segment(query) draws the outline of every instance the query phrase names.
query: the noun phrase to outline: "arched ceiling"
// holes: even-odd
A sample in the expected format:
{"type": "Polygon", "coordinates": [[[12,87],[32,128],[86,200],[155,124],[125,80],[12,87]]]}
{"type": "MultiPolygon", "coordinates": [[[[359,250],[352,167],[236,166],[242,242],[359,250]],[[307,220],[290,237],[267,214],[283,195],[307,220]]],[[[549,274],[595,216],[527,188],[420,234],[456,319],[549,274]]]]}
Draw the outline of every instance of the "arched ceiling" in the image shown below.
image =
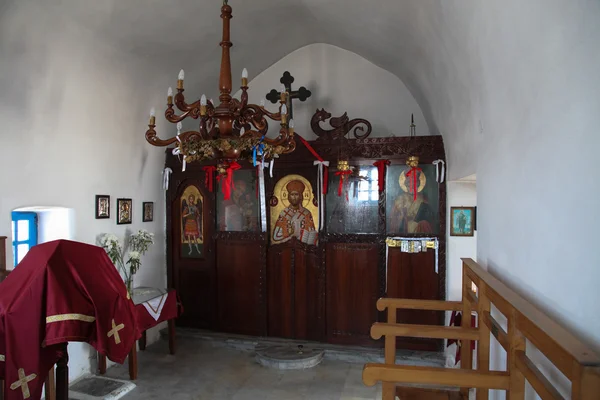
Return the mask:
{"type": "MultiPolygon", "coordinates": [[[[312,43],[328,43],[356,53],[396,75],[406,84],[422,108],[432,133],[438,133],[439,129],[435,120],[430,95],[435,92],[436,80],[456,78],[450,68],[461,55],[456,34],[453,29],[467,21],[472,2],[448,2],[440,0],[415,1],[407,0],[379,0],[375,2],[359,0],[303,0],[293,1],[267,0],[232,0],[228,3],[233,7],[232,34],[232,63],[234,70],[247,67],[254,76],[294,50],[312,43]]],[[[160,69],[175,76],[180,68],[186,69],[188,78],[200,87],[216,87],[216,77],[219,70],[221,25],[219,0],[178,0],[167,2],[159,0],[97,1],[59,0],[47,2],[60,4],[60,12],[111,41],[124,51],[135,53],[160,69]]]]}
{"type": "MultiPolygon", "coordinates": [[[[532,72],[530,68],[521,73],[515,66],[520,62],[539,60],[541,68],[545,59],[558,59],[570,51],[569,40],[593,36],[583,30],[597,31],[599,2],[592,0],[575,0],[569,3],[559,0],[498,1],[450,0],[230,0],[234,17],[232,21],[232,64],[234,78],[246,66],[252,78],[294,50],[313,43],[327,43],[353,52],[389,71],[403,81],[421,107],[431,133],[443,134],[451,163],[466,165],[454,176],[458,178],[474,173],[478,141],[486,128],[486,116],[492,107],[489,96],[508,102],[526,82],[524,75],[532,72]]],[[[33,12],[46,19],[59,15],[89,29],[104,41],[124,52],[135,55],[157,73],[157,82],[174,86],[179,69],[186,69],[186,87],[195,98],[204,91],[208,96],[216,95],[220,58],[219,42],[221,33],[220,0],[38,0],[27,3],[33,12]]],[[[10,12],[11,5],[23,7],[25,2],[5,0],[2,13],[10,12]]]]}

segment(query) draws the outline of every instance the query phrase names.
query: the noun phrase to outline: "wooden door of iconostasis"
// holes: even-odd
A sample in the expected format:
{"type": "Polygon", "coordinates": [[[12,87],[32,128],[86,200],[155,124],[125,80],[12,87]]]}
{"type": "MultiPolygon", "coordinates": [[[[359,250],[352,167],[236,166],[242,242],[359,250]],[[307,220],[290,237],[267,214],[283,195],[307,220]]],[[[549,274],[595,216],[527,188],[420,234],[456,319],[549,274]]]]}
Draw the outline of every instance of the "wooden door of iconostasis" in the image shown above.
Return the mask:
{"type": "Polygon", "coordinates": [[[216,321],[216,274],[213,236],[214,232],[214,195],[207,191],[204,185],[200,180],[188,178],[171,181],[171,189],[168,193],[168,200],[167,221],[168,261],[169,265],[168,281],[169,287],[174,287],[178,292],[186,312],[177,320],[180,325],[202,328],[214,328],[216,321]]]}

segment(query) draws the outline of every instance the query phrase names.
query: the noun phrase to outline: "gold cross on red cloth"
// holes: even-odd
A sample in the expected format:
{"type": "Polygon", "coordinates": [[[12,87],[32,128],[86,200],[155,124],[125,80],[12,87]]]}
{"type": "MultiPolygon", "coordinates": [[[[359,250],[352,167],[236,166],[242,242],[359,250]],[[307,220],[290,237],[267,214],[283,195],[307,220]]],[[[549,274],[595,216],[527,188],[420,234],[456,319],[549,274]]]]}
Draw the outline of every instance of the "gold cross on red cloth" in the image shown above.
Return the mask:
{"type": "Polygon", "coordinates": [[[18,380],[11,384],[10,389],[15,390],[20,387],[22,391],[23,396],[24,400],[30,398],[30,393],[28,385],[28,381],[29,382],[33,380],[38,376],[35,374],[31,374],[26,376],[23,368],[20,368],[18,371],[19,380],[18,380]]]}
{"type": "Polygon", "coordinates": [[[125,325],[122,323],[118,325],[115,324],[115,320],[113,318],[112,323],[112,329],[106,334],[109,338],[113,336],[114,336],[115,344],[120,344],[121,340],[119,335],[119,331],[123,329],[124,329],[125,325]]]}

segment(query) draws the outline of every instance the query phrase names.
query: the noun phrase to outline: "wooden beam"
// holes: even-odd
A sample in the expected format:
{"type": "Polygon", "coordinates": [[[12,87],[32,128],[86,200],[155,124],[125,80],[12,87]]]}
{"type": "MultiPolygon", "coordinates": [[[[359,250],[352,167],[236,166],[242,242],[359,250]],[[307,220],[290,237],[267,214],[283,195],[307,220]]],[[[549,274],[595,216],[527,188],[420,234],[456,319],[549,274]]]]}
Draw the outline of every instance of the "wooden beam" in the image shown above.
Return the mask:
{"type": "Polygon", "coordinates": [[[508,335],[498,322],[491,315],[489,311],[484,312],[481,318],[482,320],[489,329],[494,336],[505,350],[509,352],[509,342],[508,335]]]}
{"type": "Polygon", "coordinates": [[[485,372],[480,372],[468,370],[415,366],[406,366],[379,364],[367,363],[363,369],[363,382],[368,386],[374,386],[378,381],[385,382],[425,384],[469,388],[508,389],[509,385],[509,377],[507,373],[495,371],[485,372]]]}
{"type": "Polygon", "coordinates": [[[580,365],[576,372],[577,378],[572,382],[571,397],[572,400],[597,400],[598,394],[600,391],[600,368],[594,367],[581,367],[580,365]]]}
{"type": "Polygon", "coordinates": [[[411,309],[422,310],[445,311],[458,311],[462,310],[462,303],[455,301],[423,300],[391,298],[380,298],[377,302],[377,307],[378,311],[383,311],[387,308],[394,309],[411,309]]]}
{"type": "Polygon", "coordinates": [[[534,389],[539,396],[544,400],[564,400],[564,398],[526,355],[524,351],[516,351],[516,367],[522,372],[526,379],[534,389]]]}
{"type": "Polygon", "coordinates": [[[431,325],[403,324],[374,323],[371,328],[371,337],[376,340],[383,336],[404,337],[413,337],[439,339],[479,340],[479,331],[474,328],[451,327],[431,325]]]}

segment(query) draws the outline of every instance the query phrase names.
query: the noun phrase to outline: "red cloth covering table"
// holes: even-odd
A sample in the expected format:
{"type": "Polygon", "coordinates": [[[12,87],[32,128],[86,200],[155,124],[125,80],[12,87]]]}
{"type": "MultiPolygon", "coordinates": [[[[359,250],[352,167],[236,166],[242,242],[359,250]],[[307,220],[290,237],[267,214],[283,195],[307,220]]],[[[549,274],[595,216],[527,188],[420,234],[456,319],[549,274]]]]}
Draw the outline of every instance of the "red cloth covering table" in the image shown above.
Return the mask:
{"type": "MultiPolygon", "coordinates": [[[[184,310],[177,293],[174,289],[167,290],[149,287],[138,287],[133,289],[132,294],[132,299],[135,306],[137,337],[141,337],[140,342],[140,350],[145,350],[146,340],[145,331],[165,321],[168,321],[169,327],[169,346],[171,355],[175,353],[175,334],[174,323],[175,319],[181,315],[184,310]]],[[[137,354],[136,347],[133,345],[129,357],[129,363],[130,379],[137,379],[137,354]]],[[[106,361],[104,356],[100,353],[99,358],[99,370],[100,374],[104,374],[106,370],[106,361]]]]}
{"type": "Polygon", "coordinates": [[[101,354],[118,363],[123,363],[134,343],[141,336],[136,324],[136,312],[122,279],[104,250],[97,246],[65,240],[58,240],[34,246],[12,272],[0,285],[0,379],[4,380],[4,395],[6,400],[40,399],[43,385],[48,372],[61,356],[67,342],[77,341],[89,343],[101,354]]]}

